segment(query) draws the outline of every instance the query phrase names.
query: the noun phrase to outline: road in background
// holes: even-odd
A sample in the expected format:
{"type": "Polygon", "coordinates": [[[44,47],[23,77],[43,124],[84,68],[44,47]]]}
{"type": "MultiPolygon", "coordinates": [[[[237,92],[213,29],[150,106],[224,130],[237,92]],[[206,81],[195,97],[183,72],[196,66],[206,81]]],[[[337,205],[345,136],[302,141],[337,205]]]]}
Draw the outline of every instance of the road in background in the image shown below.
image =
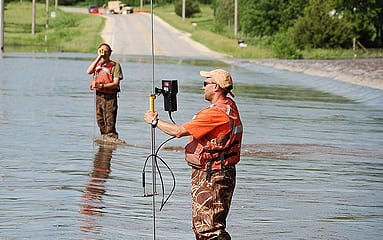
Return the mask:
{"type": "MultiPolygon", "coordinates": [[[[106,22],[105,27],[102,33],[102,39],[111,45],[114,54],[121,55],[152,55],[152,44],[154,56],[165,56],[205,58],[221,58],[226,55],[212,51],[203,45],[192,40],[189,33],[185,33],[177,30],[156,16],[153,16],[149,13],[140,12],[131,14],[111,14],[105,13],[99,17],[106,17],[106,22]],[[152,31],[153,33],[153,45],[152,42],[152,31]]],[[[66,12],[87,13],[87,8],[64,7],[59,8],[66,12]]]]}
{"type": "Polygon", "coordinates": [[[198,57],[216,58],[222,56],[221,54],[211,51],[206,47],[190,39],[189,34],[178,31],[156,16],[153,16],[149,13],[133,13],[135,14],[121,15],[104,15],[107,19],[106,25],[102,35],[103,39],[111,45],[115,54],[130,55],[152,55],[152,45],[156,56],[198,57]],[[152,31],[153,33],[153,45],[152,42],[152,31]],[[153,23],[153,32],[152,29],[152,21],[153,23]]]}

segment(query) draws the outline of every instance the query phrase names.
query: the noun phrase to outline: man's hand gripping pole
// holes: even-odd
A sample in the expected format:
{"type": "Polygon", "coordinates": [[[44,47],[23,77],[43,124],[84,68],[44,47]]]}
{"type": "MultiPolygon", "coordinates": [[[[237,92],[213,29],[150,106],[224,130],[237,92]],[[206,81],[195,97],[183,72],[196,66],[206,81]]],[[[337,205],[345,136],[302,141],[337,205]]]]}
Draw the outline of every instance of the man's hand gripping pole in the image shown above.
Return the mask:
{"type": "MultiPolygon", "coordinates": [[[[145,164],[144,169],[142,173],[142,180],[144,191],[144,197],[153,197],[153,211],[155,211],[155,203],[156,187],[156,168],[157,162],[156,164],[155,147],[155,126],[154,128],[152,124],[151,133],[151,154],[147,159],[151,156],[152,160],[152,193],[146,193],[145,169],[146,163],[145,164]]],[[[156,97],[156,95],[154,94],[150,94],[149,99],[149,109],[150,113],[155,111],[154,105],[154,101],[156,97]]],[[[155,215],[155,212],[152,213],[155,215]]]]}

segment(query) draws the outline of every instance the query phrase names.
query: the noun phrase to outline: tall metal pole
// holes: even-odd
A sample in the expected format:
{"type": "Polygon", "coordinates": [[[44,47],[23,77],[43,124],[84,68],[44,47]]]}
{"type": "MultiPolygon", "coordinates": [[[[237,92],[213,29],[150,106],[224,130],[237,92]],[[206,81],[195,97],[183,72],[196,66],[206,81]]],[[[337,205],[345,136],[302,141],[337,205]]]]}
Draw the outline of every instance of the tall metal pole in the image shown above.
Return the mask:
{"type": "Polygon", "coordinates": [[[0,51],[1,53],[4,52],[4,0],[0,0],[0,51]]]}
{"type": "Polygon", "coordinates": [[[186,10],[186,0],[182,0],[182,20],[184,21],[185,20],[186,10]]]}
{"type": "MultiPolygon", "coordinates": [[[[153,225],[153,240],[157,239],[156,238],[156,207],[155,203],[156,187],[156,168],[157,166],[155,152],[156,145],[155,134],[155,130],[156,129],[151,126],[151,144],[152,164],[151,162],[152,168],[152,203],[153,225]]],[[[153,0],[151,0],[151,35],[152,67],[152,90],[150,106],[150,110],[154,112],[154,101],[155,87],[154,83],[155,79],[155,61],[154,40],[154,25],[153,0]]]]}
{"type": "Polygon", "coordinates": [[[45,24],[46,29],[48,29],[49,23],[49,0],[46,0],[46,7],[45,5],[46,9],[45,7],[46,13],[46,26],[45,24]]]}
{"type": "Polygon", "coordinates": [[[32,35],[36,34],[35,33],[36,17],[36,0],[32,0],[32,35]]]}
{"type": "Polygon", "coordinates": [[[238,0],[234,0],[234,35],[235,39],[237,39],[238,31],[238,0]]]}

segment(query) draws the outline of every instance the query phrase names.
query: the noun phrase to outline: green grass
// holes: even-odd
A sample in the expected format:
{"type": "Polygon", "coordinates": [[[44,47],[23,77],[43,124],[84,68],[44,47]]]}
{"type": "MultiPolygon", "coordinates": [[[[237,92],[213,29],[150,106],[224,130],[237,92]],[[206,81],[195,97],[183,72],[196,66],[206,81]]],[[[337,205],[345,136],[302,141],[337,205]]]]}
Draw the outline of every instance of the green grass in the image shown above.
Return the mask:
{"type": "MultiPolygon", "coordinates": [[[[201,43],[202,44],[215,51],[228,54],[236,58],[247,58],[252,59],[267,58],[271,58],[275,57],[272,48],[269,43],[270,38],[262,39],[252,39],[252,42],[256,42],[257,44],[248,45],[248,47],[243,49],[239,48],[235,39],[234,38],[234,31],[228,27],[220,27],[219,35],[215,29],[214,22],[213,11],[209,5],[204,5],[200,5],[201,12],[191,18],[187,18],[183,22],[182,18],[174,13],[174,6],[170,5],[156,6],[154,9],[155,14],[174,27],[182,31],[187,32],[192,34],[192,39],[201,43]],[[197,23],[197,27],[193,28],[191,23],[197,23]]],[[[361,58],[378,57],[383,57],[383,49],[369,49],[367,52],[359,48],[355,51],[348,49],[312,49],[299,52],[302,55],[304,59],[344,59],[357,57],[361,58]]]]}
{"type": "Polygon", "coordinates": [[[317,49],[307,50],[302,53],[305,59],[340,59],[361,58],[382,58],[383,56],[383,49],[369,49],[366,51],[362,49],[359,48],[354,51],[353,50],[345,49],[317,49]]]}
{"type": "Polygon", "coordinates": [[[229,55],[236,58],[269,58],[273,56],[271,49],[266,47],[250,46],[246,48],[239,48],[237,42],[234,38],[234,32],[232,37],[226,36],[230,33],[225,33],[224,35],[213,32],[214,24],[213,11],[209,5],[201,5],[201,12],[191,18],[187,18],[183,21],[181,17],[175,14],[173,5],[165,5],[154,8],[154,13],[162,19],[174,27],[182,31],[190,33],[192,39],[203,44],[212,50],[229,55]],[[192,23],[197,23],[196,27],[192,27],[192,23]]]}
{"type": "MultiPolygon", "coordinates": [[[[78,14],[63,12],[58,9],[56,12],[56,17],[49,17],[48,28],[46,28],[46,21],[45,4],[36,4],[36,17],[35,34],[32,34],[32,4],[29,2],[13,2],[7,4],[4,17],[4,50],[7,52],[90,52],[95,51],[98,45],[102,40],[100,35],[105,23],[105,19],[99,16],[87,14],[78,14]]],[[[54,9],[49,10],[54,12],[54,9]]]]}
{"type": "MultiPolygon", "coordinates": [[[[45,26],[46,22],[45,4],[37,3],[36,20],[36,30],[34,36],[31,32],[32,6],[31,2],[11,2],[6,5],[4,24],[4,50],[7,52],[82,52],[86,53],[95,51],[101,41],[102,43],[101,32],[105,24],[105,18],[96,15],[86,14],[80,14],[64,12],[58,9],[55,18],[49,17],[49,25],[47,30],[45,26]]],[[[229,55],[235,58],[258,59],[273,58],[275,56],[269,42],[271,38],[261,39],[252,39],[246,48],[239,48],[237,42],[234,38],[233,30],[226,26],[221,26],[218,33],[214,23],[213,10],[209,5],[200,4],[201,12],[190,18],[184,20],[175,14],[173,4],[154,6],[154,13],[172,26],[184,32],[190,33],[192,39],[202,44],[215,51],[229,55]],[[192,23],[196,23],[197,27],[193,27],[192,23]]],[[[360,49],[356,51],[341,49],[314,49],[301,52],[304,59],[341,59],[359,57],[383,57],[383,49],[368,50],[367,52],[360,49]]],[[[149,4],[144,6],[146,9],[150,8],[149,4]]],[[[50,11],[54,11],[53,6],[50,11]]]]}

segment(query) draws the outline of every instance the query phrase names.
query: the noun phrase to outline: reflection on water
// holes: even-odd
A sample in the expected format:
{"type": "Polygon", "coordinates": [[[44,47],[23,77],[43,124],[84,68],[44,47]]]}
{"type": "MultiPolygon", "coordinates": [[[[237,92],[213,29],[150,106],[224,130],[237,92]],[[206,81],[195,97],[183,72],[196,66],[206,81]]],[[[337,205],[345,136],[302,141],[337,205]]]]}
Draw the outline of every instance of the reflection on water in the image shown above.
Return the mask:
{"type": "MultiPolygon", "coordinates": [[[[171,115],[178,124],[188,120],[200,109],[208,104],[202,97],[200,71],[222,66],[232,72],[235,82],[234,90],[244,126],[244,151],[238,167],[238,180],[228,221],[228,229],[234,239],[247,240],[261,239],[380,240],[383,233],[383,95],[381,91],[321,78],[256,66],[242,61],[233,66],[205,61],[164,58],[156,63],[156,87],[161,85],[160,79],[175,79],[179,80],[178,111],[171,115]]],[[[0,57],[0,203],[0,239],[152,239],[152,212],[151,199],[142,197],[142,167],[150,151],[150,127],[143,122],[143,113],[148,109],[148,96],[152,88],[150,59],[121,56],[121,63],[125,72],[121,87],[117,125],[121,138],[127,141],[128,145],[114,148],[93,145],[94,135],[98,133],[94,112],[94,94],[88,90],[89,76],[84,72],[93,56],[84,54],[26,55],[0,57]]],[[[161,151],[160,154],[175,174],[176,186],[174,193],[162,211],[157,213],[157,239],[175,240],[192,238],[190,204],[190,168],[184,163],[182,151],[161,151]]],[[[186,138],[176,139],[167,144],[167,149],[177,150],[187,142],[186,138]]],[[[155,104],[162,120],[169,118],[163,109],[163,97],[158,97],[155,104]]],[[[167,139],[166,135],[156,132],[157,145],[167,139]]],[[[171,177],[164,188],[171,189],[171,177]]],[[[161,200],[158,196],[158,207],[161,200]]]]}
{"type": "MultiPolygon", "coordinates": [[[[111,161],[113,152],[116,148],[116,146],[110,145],[101,145],[98,147],[98,151],[95,155],[92,170],[90,174],[89,180],[83,193],[82,200],[82,206],[80,210],[80,214],[90,215],[94,215],[101,216],[104,208],[102,198],[105,193],[105,183],[108,178],[111,171],[111,161]]],[[[91,218],[85,220],[86,225],[82,226],[81,225],[81,229],[87,231],[96,229],[101,226],[93,226],[91,218]]]]}

